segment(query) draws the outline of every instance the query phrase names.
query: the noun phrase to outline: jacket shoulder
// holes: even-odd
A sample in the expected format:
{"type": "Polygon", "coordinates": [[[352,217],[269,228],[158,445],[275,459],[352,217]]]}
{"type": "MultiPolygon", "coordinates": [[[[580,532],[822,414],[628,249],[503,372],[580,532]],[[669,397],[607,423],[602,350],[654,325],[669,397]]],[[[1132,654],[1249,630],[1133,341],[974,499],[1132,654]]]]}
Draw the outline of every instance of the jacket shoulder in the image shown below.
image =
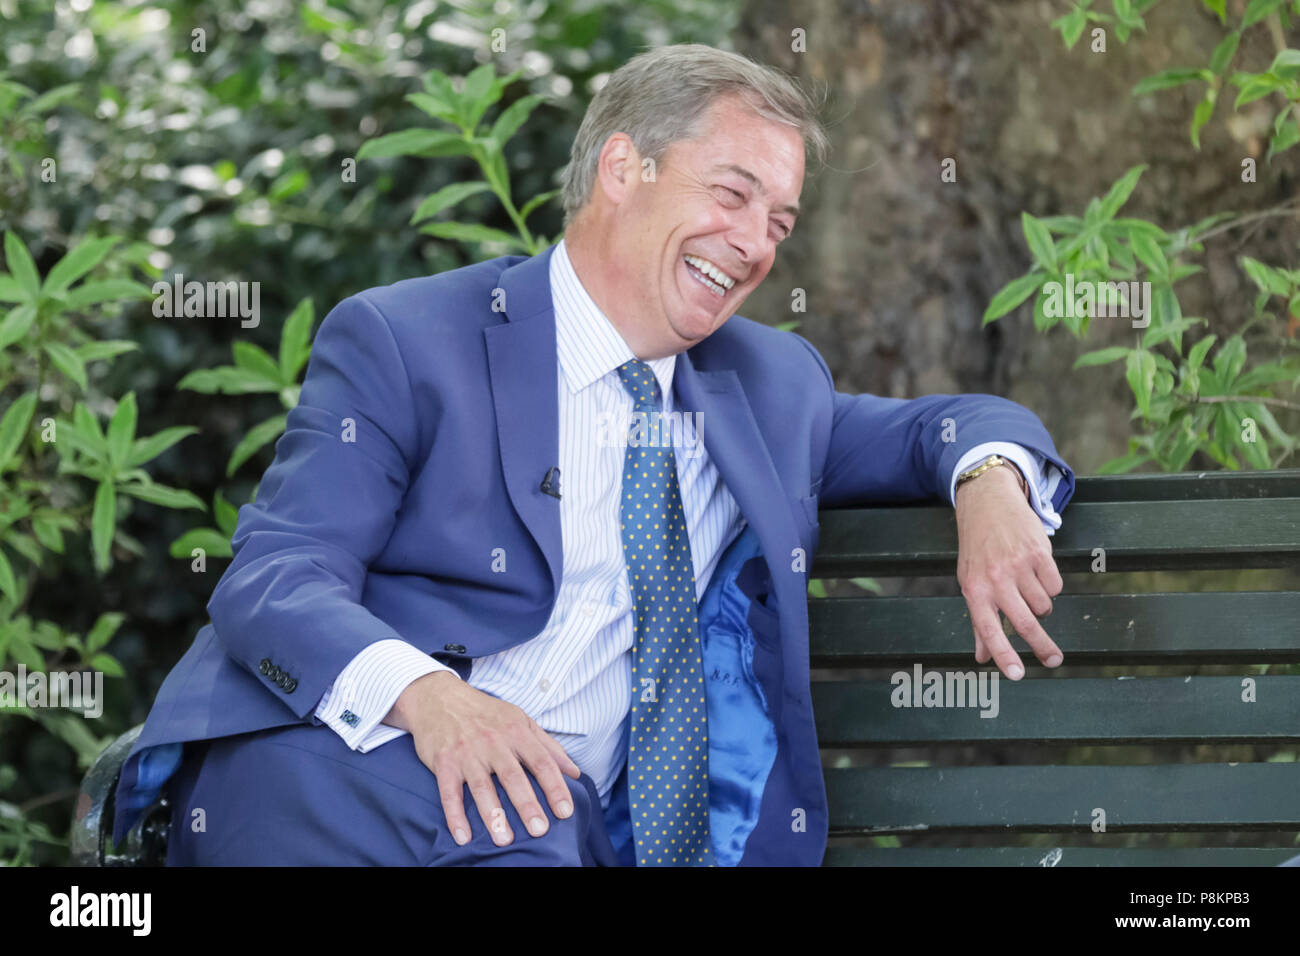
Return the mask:
{"type": "Polygon", "coordinates": [[[416,331],[426,334],[430,331],[475,330],[504,321],[504,316],[491,308],[502,277],[502,273],[528,257],[505,256],[432,275],[401,280],[388,285],[368,288],[348,298],[360,300],[376,310],[386,319],[395,332],[416,331]]]}

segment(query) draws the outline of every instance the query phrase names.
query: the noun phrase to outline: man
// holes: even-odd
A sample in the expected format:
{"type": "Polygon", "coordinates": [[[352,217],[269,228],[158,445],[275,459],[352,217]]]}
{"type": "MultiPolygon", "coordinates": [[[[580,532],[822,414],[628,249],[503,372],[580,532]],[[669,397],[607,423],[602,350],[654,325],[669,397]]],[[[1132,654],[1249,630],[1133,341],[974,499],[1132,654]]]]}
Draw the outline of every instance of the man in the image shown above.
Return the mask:
{"type": "Polygon", "coordinates": [[[825,362],[805,340],[732,315],[764,277],[797,218],[807,150],[821,156],[826,142],[808,100],[785,76],[735,55],[689,44],[644,53],[613,74],[587,110],[565,177],[566,237],[535,258],[507,257],[362,293],[337,305],[320,327],[302,392],[254,504],[242,507],[231,562],[208,603],[212,621],[166,680],[118,786],[117,836],[166,783],[175,805],[169,863],[656,865],[819,864],[826,844],[827,810],[809,696],[806,592],[819,506],[934,497],[954,500],[961,547],[958,574],[972,614],[976,657],[1017,680],[1025,671],[999,624],[1000,609],[1047,667],[1063,656],[1038,622],[1062,587],[1047,540],[1073,490],[1073,476],[1035,415],[995,396],[934,396],[908,401],[835,393],[825,362]]]}

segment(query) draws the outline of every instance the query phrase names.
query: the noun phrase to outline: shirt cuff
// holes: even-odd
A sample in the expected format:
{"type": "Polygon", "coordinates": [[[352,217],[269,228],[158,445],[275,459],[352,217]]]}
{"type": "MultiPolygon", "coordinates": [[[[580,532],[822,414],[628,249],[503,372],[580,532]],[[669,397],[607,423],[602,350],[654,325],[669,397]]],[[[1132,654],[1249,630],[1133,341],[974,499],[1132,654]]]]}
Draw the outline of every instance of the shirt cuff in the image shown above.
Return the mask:
{"type": "Polygon", "coordinates": [[[317,718],[339,734],[350,749],[365,753],[408,732],[400,728],[381,723],[406,687],[421,676],[439,671],[456,671],[400,639],[384,639],[367,646],[346,666],[323,696],[314,713],[317,718]]]}
{"type": "Polygon", "coordinates": [[[961,457],[953,471],[950,488],[950,501],[955,501],[955,490],[958,476],[991,454],[998,454],[1017,465],[1026,479],[1029,488],[1031,505],[1040,518],[1048,535],[1052,536],[1062,523],[1060,515],[1056,513],[1051,504],[1053,495],[1063,476],[1060,469],[1036,452],[1018,444],[1006,442],[986,442],[972,448],[961,457]]]}

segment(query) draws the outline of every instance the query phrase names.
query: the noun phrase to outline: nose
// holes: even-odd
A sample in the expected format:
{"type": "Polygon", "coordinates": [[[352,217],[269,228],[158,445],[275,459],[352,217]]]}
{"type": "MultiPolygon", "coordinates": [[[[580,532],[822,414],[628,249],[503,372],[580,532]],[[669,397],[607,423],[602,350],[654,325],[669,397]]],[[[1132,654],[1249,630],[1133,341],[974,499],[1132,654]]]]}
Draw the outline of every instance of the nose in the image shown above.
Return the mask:
{"type": "Polygon", "coordinates": [[[757,202],[748,206],[728,234],[728,241],[742,264],[748,267],[763,257],[764,245],[767,241],[767,212],[757,202]]]}

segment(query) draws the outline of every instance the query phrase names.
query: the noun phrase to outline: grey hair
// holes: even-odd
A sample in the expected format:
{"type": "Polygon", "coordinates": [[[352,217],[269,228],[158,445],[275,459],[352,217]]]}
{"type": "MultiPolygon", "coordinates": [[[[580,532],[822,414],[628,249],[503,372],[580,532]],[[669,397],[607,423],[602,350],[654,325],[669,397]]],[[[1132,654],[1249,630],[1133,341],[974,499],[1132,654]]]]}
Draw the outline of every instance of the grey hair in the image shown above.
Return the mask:
{"type": "Polygon", "coordinates": [[[562,173],[562,192],[566,227],[588,200],[595,181],[599,155],[608,138],[619,131],[628,135],[641,155],[659,163],[671,143],[697,137],[701,120],[719,95],[738,94],[764,118],[798,128],[803,137],[806,153],[811,153],[819,165],[824,162],[829,142],[815,103],[793,79],[775,68],[757,63],[741,55],[700,44],[680,44],[661,47],[639,54],[611,74],[606,85],[593,96],[572,146],[570,161],[562,173]]]}

